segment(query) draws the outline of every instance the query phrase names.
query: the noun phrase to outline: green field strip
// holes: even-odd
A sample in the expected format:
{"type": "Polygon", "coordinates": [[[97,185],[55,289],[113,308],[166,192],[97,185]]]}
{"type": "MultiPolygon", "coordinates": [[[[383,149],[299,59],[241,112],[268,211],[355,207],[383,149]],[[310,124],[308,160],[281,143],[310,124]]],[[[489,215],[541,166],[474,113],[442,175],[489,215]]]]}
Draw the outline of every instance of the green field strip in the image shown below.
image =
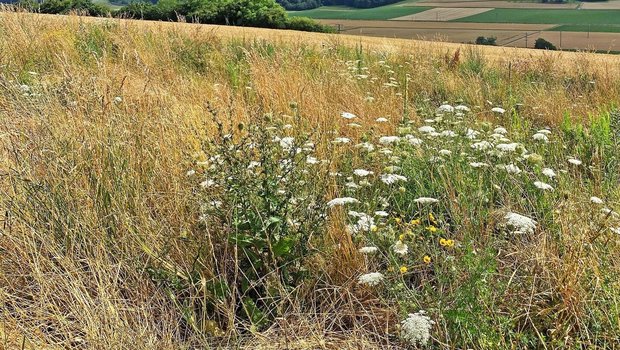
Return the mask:
{"type": "Polygon", "coordinates": [[[368,9],[358,9],[340,6],[324,6],[316,9],[300,11],[292,11],[288,12],[290,16],[300,16],[318,19],[331,19],[354,20],[386,20],[418,13],[431,9],[431,7],[422,7],[404,6],[397,4],[368,9]]]}
{"type": "Polygon", "coordinates": [[[598,25],[620,25],[620,10],[578,10],[568,9],[554,10],[524,9],[495,9],[490,11],[475,15],[454,20],[451,22],[488,23],[504,23],[527,24],[545,24],[576,25],[583,26],[584,22],[593,26],[598,25]]]}

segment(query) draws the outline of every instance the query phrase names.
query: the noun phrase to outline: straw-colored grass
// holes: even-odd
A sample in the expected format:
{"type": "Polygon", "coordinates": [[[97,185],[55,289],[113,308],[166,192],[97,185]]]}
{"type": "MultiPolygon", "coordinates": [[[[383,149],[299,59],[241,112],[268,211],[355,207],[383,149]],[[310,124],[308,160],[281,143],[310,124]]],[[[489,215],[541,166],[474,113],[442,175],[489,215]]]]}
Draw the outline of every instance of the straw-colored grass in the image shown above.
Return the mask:
{"type": "MultiPolygon", "coordinates": [[[[339,219],[330,221],[323,239],[326,254],[310,262],[321,288],[308,284],[269,329],[251,332],[228,329],[219,337],[220,326],[238,323],[228,304],[217,311],[219,326],[208,319],[189,321],[183,302],[202,295],[199,287],[187,287],[200,249],[199,200],[195,185],[186,173],[202,155],[201,141],[216,133],[212,112],[230,125],[247,124],[269,112],[303,132],[313,132],[325,141],[331,130],[338,130],[341,136],[358,137],[357,131],[347,129],[339,115],[343,110],[357,114],[361,122],[370,122],[380,116],[419,123],[428,107],[458,100],[479,108],[476,119],[508,123],[487,111],[492,104],[518,109],[527,123],[557,129],[565,118],[588,125],[590,118],[613,111],[620,95],[620,59],[616,56],[524,50],[257,29],[3,12],[0,19],[0,348],[25,348],[178,349],[213,346],[259,348],[387,348],[399,343],[393,338],[399,321],[397,307],[356,286],[356,279],[365,264],[339,219]],[[175,295],[156,276],[163,271],[185,287],[175,295]],[[383,60],[392,68],[372,68],[376,81],[363,78],[362,66],[376,67],[383,60]],[[395,76],[401,86],[397,89],[384,87],[387,76],[395,76]]],[[[546,312],[563,317],[557,329],[571,346],[610,346],[620,329],[609,329],[603,341],[599,330],[581,330],[579,318],[594,304],[603,325],[618,326],[618,303],[600,306],[597,297],[620,291],[617,281],[596,285],[598,279],[618,277],[619,264],[606,258],[603,265],[594,264],[599,252],[574,196],[586,187],[567,193],[563,206],[556,208],[562,234],[575,236],[560,247],[545,234],[513,245],[496,256],[508,283],[524,283],[521,295],[494,295],[480,304],[507,302],[503,322],[514,322],[515,331],[536,328],[546,312]],[[509,314],[519,302],[528,303],[514,312],[535,309],[537,314],[509,314]]],[[[486,343],[480,334],[471,334],[469,346],[483,349],[510,344],[486,343]]],[[[347,156],[319,145],[318,155],[338,162],[347,156]]],[[[483,238],[475,244],[493,246],[491,225],[478,227],[483,238]]],[[[618,200],[618,187],[595,185],[606,197],[618,200]]],[[[455,339],[446,332],[433,335],[437,343],[449,347],[455,339]]],[[[555,339],[550,348],[563,346],[548,323],[548,333],[538,338],[555,339]]],[[[396,124],[375,126],[378,136],[396,131],[396,124]]],[[[618,253],[618,245],[611,240],[606,256],[618,253]]],[[[457,199],[459,188],[454,188],[446,195],[457,199]]],[[[212,276],[216,271],[201,271],[202,276],[212,276]]],[[[469,208],[459,208],[464,218],[469,208]]]]}

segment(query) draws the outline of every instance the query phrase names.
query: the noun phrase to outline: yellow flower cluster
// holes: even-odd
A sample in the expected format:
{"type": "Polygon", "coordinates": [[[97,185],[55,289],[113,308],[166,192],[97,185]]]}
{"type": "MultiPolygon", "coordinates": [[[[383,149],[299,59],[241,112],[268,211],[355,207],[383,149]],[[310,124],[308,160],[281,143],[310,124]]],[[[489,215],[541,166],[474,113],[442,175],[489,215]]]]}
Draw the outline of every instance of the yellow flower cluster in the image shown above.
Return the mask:
{"type": "Polygon", "coordinates": [[[454,245],[454,240],[450,239],[447,239],[441,238],[439,242],[441,246],[446,247],[453,247],[454,245]]]}

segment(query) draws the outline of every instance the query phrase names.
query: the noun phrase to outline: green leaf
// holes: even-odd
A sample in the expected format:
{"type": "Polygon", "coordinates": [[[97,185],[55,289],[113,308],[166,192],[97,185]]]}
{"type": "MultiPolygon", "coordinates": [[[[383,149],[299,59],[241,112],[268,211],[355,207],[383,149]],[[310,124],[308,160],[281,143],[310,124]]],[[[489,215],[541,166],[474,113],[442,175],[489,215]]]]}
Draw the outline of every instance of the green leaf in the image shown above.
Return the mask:
{"type": "Polygon", "coordinates": [[[265,323],[266,319],[265,315],[259,308],[251,298],[245,297],[243,300],[244,309],[248,317],[255,326],[259,326],[264,323],[265,323]]]}
{"type": "Polygon", "coordinates": [[[284,256],[289,253],[289,252],[292,248],[294,243],[295,243],[294,239],[290,237],[285,237],[281,239],[273,246],[273,253],[276,258],[284,256]]]}

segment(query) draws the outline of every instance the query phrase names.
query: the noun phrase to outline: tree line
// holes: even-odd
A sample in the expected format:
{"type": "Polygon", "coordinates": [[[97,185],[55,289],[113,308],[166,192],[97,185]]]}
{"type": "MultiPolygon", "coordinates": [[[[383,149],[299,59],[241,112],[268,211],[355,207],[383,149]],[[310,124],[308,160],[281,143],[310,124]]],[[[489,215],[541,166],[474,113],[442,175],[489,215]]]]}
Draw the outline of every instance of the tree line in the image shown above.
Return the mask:
{"type": "Polygon", "coordinates": [[[341,5],[359,8],[369,8],[381,6],[398,2],[403,0],[277,0],[278,3],[282,5],[285,9],[294,11],[311,9],[326,5],[341,5]]]}
{"type": "Polygon", "coordinates": [[[196,23],[246,26],[321,32],[334,32],[332,27],[322,25],[312,19],[300,17],[289,17],[283,7],[274,0],[160,0],[155,3],[148,1],[132,1],[118,10],[111,10],[109,7],[94,3],[90,0],[45,0],[41,1],[33,0],[19,0],[16,5],[34,12],[53,14],[64,14],[75,12],[91,16],[111,16],[123,18],[169,21],[176,21],[182,18],[186,21],[196,23]]]}

